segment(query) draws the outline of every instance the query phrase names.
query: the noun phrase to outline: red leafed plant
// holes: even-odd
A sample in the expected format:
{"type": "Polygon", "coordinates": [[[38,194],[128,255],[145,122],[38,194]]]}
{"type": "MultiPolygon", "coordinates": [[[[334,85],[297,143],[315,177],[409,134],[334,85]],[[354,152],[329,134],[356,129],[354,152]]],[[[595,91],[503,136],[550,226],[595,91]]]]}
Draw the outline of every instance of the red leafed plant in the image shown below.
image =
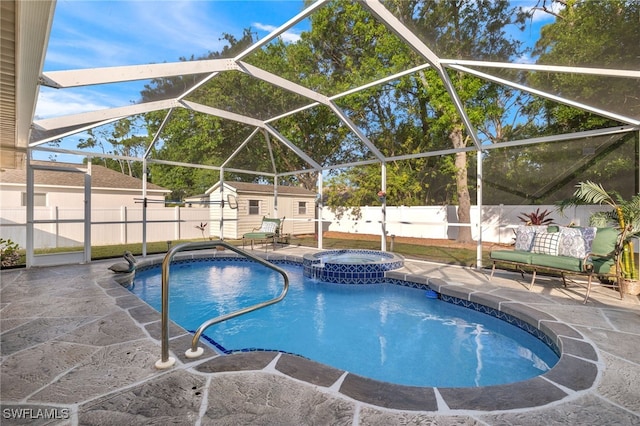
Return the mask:
{"type": "Polygon", "coordinates": [[[553,219],[548,216],[552,213],[547,210],[540,212],[539,208],[534,212],[528,213],[522,213],[518,218],[522,221],[529,225],[547,225],[553,223],[553,219]]]}

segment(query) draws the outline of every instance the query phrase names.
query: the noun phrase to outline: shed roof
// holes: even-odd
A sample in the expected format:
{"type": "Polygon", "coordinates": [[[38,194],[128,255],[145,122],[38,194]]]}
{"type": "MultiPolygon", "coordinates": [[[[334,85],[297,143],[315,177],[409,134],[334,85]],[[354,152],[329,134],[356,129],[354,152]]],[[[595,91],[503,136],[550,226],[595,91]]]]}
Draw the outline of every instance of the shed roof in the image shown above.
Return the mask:
{"type": "MultiPolygon", "coordinates": [[[[225,186],[235,189],[237,192],[258,193],[262,194],[273,195],[274,191],[274,185],[250,183],[245,182],[225,181],[225,186]]],[[[315,197],[316,193],[301,187],[280,185],[276,188],[279,195],[294,195],[311,197],[315,197]]],[[[208,192],[210,193],[218,189],[221,183],[216,183],[208,192]]],[[[191,199],[198,196],[192,196],[191,199]]]]}

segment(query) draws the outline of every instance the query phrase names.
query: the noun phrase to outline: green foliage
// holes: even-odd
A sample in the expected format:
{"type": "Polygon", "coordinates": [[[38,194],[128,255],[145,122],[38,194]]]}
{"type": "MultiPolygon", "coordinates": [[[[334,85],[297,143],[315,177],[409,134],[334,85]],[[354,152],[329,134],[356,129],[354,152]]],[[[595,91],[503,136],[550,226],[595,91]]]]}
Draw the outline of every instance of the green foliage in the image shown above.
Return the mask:
{"type": "Polygon", "coordinates": [[[10,239],[4,239],[0,238],[0,262],[2,267],[14,266],[18,264],[20,259],[19,249],[19,245],[10,239]]]}
{"type": "Polygon", "coordinates": [[[518,218],[523,222],[529,225],[547,225],[553,223],[553,219],[548,216],[552,213],[547,210],[540,212],[539,207],[535,212],[527,213],[522,213],[518,218]]]}
{"type": "Polygon", "coordinates": [[[483,154],[483,181],[484,185],[483,200],[485,204],[555,204],[558,200],[568,198],[572,195],[576,182],[587,180],[598,181],[610,189],[617,191],[629,198],[635,190],[633,170],[635,166],[637,135],[630,133],[625,135],[595,137],[569,141],[555,142],[489,150],[483,154]]]}
{"type": "Polygon", "coordinates": [[[639,273],[635,265],[633,245],[631,241],[631,237],[640,235],[640,194],[636,194],[627,201],[615,191],[607,192],[602,185],[588,181],[579,183],[573,197],[560,203],[561,210],[569,206],[583,204],[591,204],[608,205],[612,209],[604,212],[595,212],[590,218],[590,224],[597,227],[614,226],[620,230],[623,243],[621,256],[622,276],[629,279],[638,280],[639,273]]]}
{"type": "MultiPolygon", "coordinates": [[[[637,20],[640,15],[640,2],[633,0],[609,0],[605,1],[570,1],[560,10],[558,18],[554,23],[543,27],[533,53],[539,57],[537,63],[572,66],[621,69],[638,69],[640,54],[640,27],[637,20]]],[[[640,111],[640,86],[633,80],[628,79],[563,73],[536,73],[531,76],[529,82],[535,87],[606,110],[619,112],[630,117],[637,117],[640,111]]],[[[548,130],[558,133],[568,130],[582,130],[617,125],[614,120],[597,116],[579,109],[550,102],[546,102],[547,116],[553,126],[548,130]]]]}
{"type": "Polygon", "coordinates": [[[615,226],[622,229],[626,229],[628,238],[635,235],[640,235],[640,194],[636,194],[626,201],[617,191],[608,191],[600,184],[589,181],[577,183],[573,197],[562,201],[559,204],[561,212],[571,206],[589,204],[608,205],[612,210],[601,212],[597,212],[592,215],[589,223],[593,226],[605,227],[603,226],[615,226]]]}
{"type": "MultiPolygon", "coordinates": [[[[370,138],[385,156],[468,147],[470,140],[458,111],[437,70],[430,68],[340,100],[339,105],[370,138]]],[[[522,53],[520,44],[506,35],[505,29],[512,25],[522,26],[525,19],[505,2],[447,2],[391,0],[384,4],[400,19],[411,27],[432,47],[437,47],[436,54],[446,57],[494,60],[507,60],[522,53]]],[[[381,72],[388,73],[424,62],[394,35],[383,28],[355,2],[331,2],[313,24],[311,35],[315,47],[329,53],[323,57],[323,69],[331,78],[332,87],[338,90],[368,82],[380,77],[381,72]]],[[[465,153],[456,156],[450,155],[389,162],[387,166],[387,203],[394,205],[438,204],[457,203],[462,199],[468,201],[458,209],[467,215],[470,208],[465,153]]],[[[488,136],[506,116],[505,102],[499,100],[513,96],[499,86],[460,72],[449,70],[448,76],[458,93],[473,124],[488,136]]],[[[342,173],[349,175],[329,184],[335,184],[328,197],[328,205],[337,210],[346,206],[377,204],[376,194],[380,184],[379,165],[354,167],[342,173]]],[[[497,135],[492,139],[499,140],[504,135],[497,135]]]]}

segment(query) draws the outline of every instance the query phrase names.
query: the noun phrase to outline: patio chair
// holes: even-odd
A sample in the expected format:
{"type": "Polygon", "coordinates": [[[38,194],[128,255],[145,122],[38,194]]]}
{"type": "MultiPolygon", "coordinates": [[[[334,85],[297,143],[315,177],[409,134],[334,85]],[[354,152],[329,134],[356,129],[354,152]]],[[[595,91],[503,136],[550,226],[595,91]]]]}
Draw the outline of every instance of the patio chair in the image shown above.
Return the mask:
{"type": "Polygon", "coordinates": [[[252,232],[243,234],[242,240],[243,242],[243,250],[245,247],[245,242],[249,240],[251,243],[251,250],[253,250],[254,241],[265,241],[265,253],[267,250],[267,246],[269,241],[273,242],[274,251],[280,232],[280,227],[282,220],[278,218],[271,218],[263,217],[262,223],[260,228],[254,228],[252,232]]]}

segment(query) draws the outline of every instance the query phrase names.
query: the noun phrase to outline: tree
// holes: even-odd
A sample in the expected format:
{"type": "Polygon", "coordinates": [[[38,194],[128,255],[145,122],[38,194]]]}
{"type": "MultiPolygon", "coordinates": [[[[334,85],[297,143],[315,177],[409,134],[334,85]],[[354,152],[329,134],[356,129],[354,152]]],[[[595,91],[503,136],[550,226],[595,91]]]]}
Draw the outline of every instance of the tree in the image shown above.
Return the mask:
{"type": "MultiPolygon", "coordinates": [[[[363,128],[384,154],[409,153],[468,147],[470,137],[439,74],[433,70],[426,70],[349,97],[344,102],[353,113],[354,121],[363,128]]],[[[413,29],[440,57],[486,60],[507,60],[522,53],[520,43],[505,35],[505,29],[512,25],[522,27],[525,16],[506,2],[397,0],[387,2],[386,6],[402,21],[413,29]]],[[[324,9],[328,16],[321,19],[320,26],[312,28],[318,41],[322,40],[324,49],[331,53],[324,63],[332,78],[347,87],[372,80],[382,69],[390,73],[424,62],[402,42],[357,5],[349,2],[333,2],[324,9]]],[[[387,178],[393,187],[388,188],[389,198],[394,202],[411,205],[429,202],[458,204],[459,223],[470,223],[470,205],[467,156],[464,151],[451,156],[433,157],[387,164],[387,178]],[[405,186],[407,182],[420,182],[420,187],[405,186]]],[[[499,86],[459,72],[450,71],[449,76],[466,109],[472,123],[496,141],[503,137],[499,124],[505,117],[509,99],[518,99],[510,91],[499,86]]],[[[352,176],[341,181],[351,183],[359,199],[375,201],[376,191],[372,186],[380,183],[378,166],[368,166],[369,173],[351,170],[352,176]],[[364,195],[357,188],[361,185],[366,188],[364,195]],[[366,176],[366,180],[358,180],[358,174],[366,176]]],[[[458,241],[471,241],[471,228],[462,227],[458,235],[458,241]]]]}
{"type": "MultiPolygon", "coordinates": [[[[248,136],[249,130],[244,125],[186,109],[175,109],[163,129],[157,145],[152,150],[153,158],[185,163],[218,166],[227,158],[242,137],[248,136]]],[[[219,178],[219,172],[210,169],[172,166],[151,163],[150,168],[155,183],[172,189],[171,197],[177,201],[186,196],[205,193],[219,178]]],[[[214,106],[220,107],[224,102],[229,109],[235,106],[233,97],[237,76],[230,76],[227,72],[214,78],[214,84],[207,84],[193,93],[189,99],[209,106],[212,99],[219,103],[214,106]]],[[[160,98],[175,97],[202,80],[203,76],[179,76],[152,80],[141,93],[143,101],[151,101],[160,98]]],[[[229,34],[224,34],[222,38],[230,43],[219,52],[211,52],[206,57],[196,58],[192,57],[188,60],[216,59],[235,56],[255,41],[251,30],[246,28],[240,40],[229,34]]],[[[150,135],[156,134],[167,113],[162,111],[145,114],[146,126],[150,135]]],[[[185,57],[180,61],[188,61],[185,57]]]]}
{"type": "MultiPolygon", "coordinates": [[[[640,68],[640,27],[637,20],[640,15],[640,2],[633,0],[619,0],[597,1],[574,0],[569,2],[564,1],[560,2],[563,6],[554,22],[543,27],[533,53],[538,58],[536,63],[572,66],[636,70],[640,68]]],[[[630,79],[559,73],[537,73],[530,78],[530,83],[553,93],[607,110],[619,112],[629,116],[637,117],[640,113],[640,88],[635,80],[630,79]]],[[[618,124],[612,120],[566,106],[548,104],[549,115],[557,126],[565,126],[573,130],[590,129],[618,124]]]]}
{"type": "MultiPolygon", "coordinates": [[[[506,34],[506,29],[511,26],[522,29],[526,17],[506,1],[430,1],[416,0],[411,2],[399,1],[393,3],[403,20],[411,23],[421,36],[440,57],[482,60],[506,61],[521,54],[521,43],[506,34]]],[[[438,133],[445,133],[449,144],[456,149],[465,148],[470,142],[470,137],[439,75],[432,69],[420,73],[421,90],[419,96],[422,104],[429,107],[432,118],[430,125],[440,129],[438,133]]],[[[485,82],[464,73],[450,71],[449,76],[471,122],[476,127],[485,127],[485,132],[490,133],[488,122],[497,119],[502,120],[505,113],[504,106],[497,102],[507,90],[495,84],[485,82]]],[[[468,164],[466,152],[454,153],[453,170],[456,186],[455,201],[458,205],[458,222],[470,224],[470,210],[471,202],[468,181],[468,164]]],[[[457,241],[471,241],[471,227],[461,227],[458,234],[457,241]]]]}
{"type": "MultiPolygon", "coordinates": [[[[77,145],[79,149],[94,148],[99,148],[102,153],[125,157],[138,158],[144,154],[148,141],[147,136],[141,136],[142,132],[141,125],[141,116],[133,116],[121,119],[114,123],[104,126],[98,128],[90,129],[86,132],[88,137],[80,139],[77,145]]],[[[103,166],[130,176],[142,178],[142,167],[140,162],[135,161],[128,159],[117,159],[102,157],[103,166]]]]}
{"type": "MultiPolygon", "coordinates": [[[[547,3],[554,1],[562,6],[552,23],[544,26],[533,51],[538,64],[549,64],[573,67],[587,67],[638,70],[640,66],[640,27],[637,20],[640,15],[640,3],[632,0],[578,1],[539,0],[547,11],[547,3]]],[[[629,117],[637,117],[640,113],[640,87],[636,81],[625,78],[565,73],[538,72],[527,74],[526,84],[531,86],[605,111],[616,112],[629,117]]],[[[635,146],[636,137],[630,136],[608,142],[603,139],[599,145],[605,147],[601,151],[597,150],[592,161],[577,169],[556,185],[564,184],[563,192],[557,194],[559,198],[566,198],[572,186],[583,180],[598,181],[626,196],[637,192],[638,185],[633,176],[637,176],[637,154],[635,146]]],[[[538,101],[540,109],[531,109],[531,116],[541,117],[537,135],[553,135],[618,126],[622,122],[595,113],[549,100],[538,101]]],[[[582,155],[566,143],[544,145],[527,148],[533,155],[529,156],[541,167],[555,165],[556,169],[569,170],[582,155]],[[567,148],[559,151],[558,145],[567,148]]]]}

